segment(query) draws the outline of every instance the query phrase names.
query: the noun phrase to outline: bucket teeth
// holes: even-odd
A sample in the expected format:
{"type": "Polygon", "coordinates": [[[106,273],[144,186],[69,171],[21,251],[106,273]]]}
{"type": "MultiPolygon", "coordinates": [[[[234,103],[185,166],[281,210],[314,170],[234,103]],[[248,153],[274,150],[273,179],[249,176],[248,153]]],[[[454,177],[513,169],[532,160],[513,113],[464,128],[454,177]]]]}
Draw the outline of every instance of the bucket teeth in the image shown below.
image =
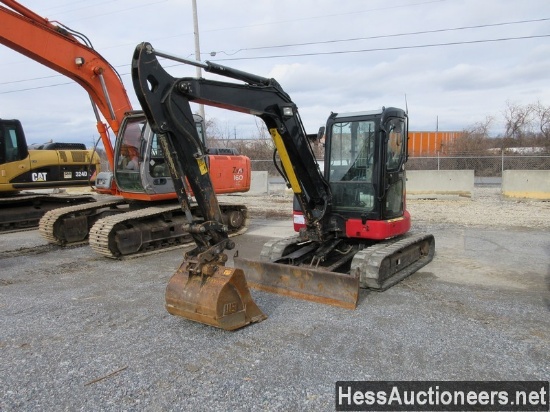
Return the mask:
{"type": "Polygon", "coordinates": [[[166,291],[166,309],[170,314],[226,330],[235,330],[252,323],[259,322],[267,318],[253,300],[247,285],[243,270],[222,266],[216,266],[210,275],[196,275],[190,273],[188,262],[183,262],[178,270],[169,281],[166,291]]]}

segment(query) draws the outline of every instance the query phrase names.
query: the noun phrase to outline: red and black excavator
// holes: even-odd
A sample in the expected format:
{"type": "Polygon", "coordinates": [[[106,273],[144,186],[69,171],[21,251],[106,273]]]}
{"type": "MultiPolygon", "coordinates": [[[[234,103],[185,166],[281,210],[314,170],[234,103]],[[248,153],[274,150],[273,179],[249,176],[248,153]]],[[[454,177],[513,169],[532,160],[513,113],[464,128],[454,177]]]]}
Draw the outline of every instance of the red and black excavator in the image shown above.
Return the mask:
{"type": "MultiPolygon", "coordinates": [[[[248,285],[272,292],[348,308],[356,308],[360,288],[386,289],[430,262],[434,256],[435,242],[431,234],[410,234],[410,216],[405,207],[405,165],[407,158],[407,113],[401,109],[389,107],[377,111],[353,113],[331,113],[325,129],[325,171],[321,172],[295,104],[277,81],[209,62],[196,62],[156,50],[148,43],[141,43],[135,50],[132,62],[132,79],[137,96],[152,129],[156,132],[174,182],[183,182],[185,176],[195,195],[203,219],[197,220],[188,213],[187,229],[194,239],[197,247],[185,254],[184,261],[169,282],[166,291],[166,309],[172,314],[228,330],[232,330],[267,318],[251,298],[248,285]],[[274,141],[283,175],[292,189],[301,212],[295,220],[299,234],[291,238],[271,241],[264,245],[259,262],[234,257],[235,268],[226,266],[227,250],[234,248],[234,242],[229,239],[208,169],[205,165],[206,150],[194,127],[190,101],[254,115],[264,121],[274,141]],[[219,82],[202,78],[174,78],[163,69],[157,57],[201,67],[207,72],[231,78],[242,83],[219,82]]],[[[189,211],[188,190],[183,184],[176,184],[181,210],[189,211]]]]}
{"type": "MultiPolygon", "coordinates": [[[[0,6],[0,43],[70,78],[82,86],[89,94],[97,121],[97,126],[112,172],[102,172],[97,175],[95,188],[98,193],[106,195],[89,204],[58,208],[47,212],[40,221],[39,232],[51,243],[66,245],[88,241],[93,249],[104,256],[113,257],[142,254],[175,246],[192,241],[190,235],[182,228],[185,217],[177,202],[177,196],[157,137],[151,130],[142,112],[133,110],[122,81],[114,68],[94,49],[87,37],[59,23],[54,24],[13,0],[0,0],[6,7],[0,6]],[[111,141],[110,132],[116,136],[114,147],[111,141]]],[[[249,191],[251,173],[250,158],[237,154],[234,149],[212,149],[204,160],[210,168],[216,194],[249,191]]],[[[232,234],[237,234],[246,229],[247,209],[242,205],[222,205],[222,215],[232,234]]],[[[204,121],[195,115],[193,122],[204,144],[204,121]]],[[[199,212],[194,205],[190,213],[199,212]]]]}

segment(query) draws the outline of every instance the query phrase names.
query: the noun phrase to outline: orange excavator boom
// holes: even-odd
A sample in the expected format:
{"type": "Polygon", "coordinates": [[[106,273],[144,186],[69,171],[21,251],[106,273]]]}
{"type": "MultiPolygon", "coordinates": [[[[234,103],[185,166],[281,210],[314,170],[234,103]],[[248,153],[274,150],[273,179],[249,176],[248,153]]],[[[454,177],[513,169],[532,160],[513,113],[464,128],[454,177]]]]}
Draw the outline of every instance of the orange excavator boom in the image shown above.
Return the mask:
{"type": "MultiPolygon", "coordinates": [[[[96,116],[97,124],[110,166],[110,171],[99,173],[95,181],[95,189],[97,193],[117,195],[113,197],[100,198],[93,204],[71,207],[61,207],[49,211],[40,219],[39,231],[49,242],[60,245],[75,244],[88,240],[94,251],[109,257],[140,254],[173,247],[190,242],[190,236],[183,226],[185,219],[180,208],[163,152],[142,111],[133,111],[124,86],[116,70],[94,49],[87,37],[58,22],[54,22],[40,16],[13,0],[0,0],[0,39],[0,43],[48,67],[80,84],[88,93],[96,116]],[[133,153],[132,161],[125,160],[125,154],[129,154],[133,153]],[[116,138],[112,144],[109,132],[113,132],[116,138]]],[[[249,158],[229,150],[207,155],[209,167],[216,172],[216,193],[246,192],[250,187],[251,166],[249,158]]],[[[228,204],[223,207],[224,220],[229,224],[231,236],[246,230],[247,208],[241,205],[228,204]]],[[[194,124],[204,132],[204,118],[194,124]]]]}
{"type": "Polygon", "coordinates": [[[126,112],[131,111],[132,107],[120,77],[112,66],[108,64],[103,57],[89,46],[82,43],[76,38],[77,33],[62,25],[56,25],[13,0],[0,0],[6,7],[0,6],[0,42],[14,50],[70,78],[79,84],[89,93],[96,116],[97,125],[112,171],[114,167],[113,162],[114,157],[113,146],[109,137],[108,127],[116,137],[120,124],[126,112]],[[97,108],[101,113],[108,125],[103,122],[99,116],[97,108]]]}

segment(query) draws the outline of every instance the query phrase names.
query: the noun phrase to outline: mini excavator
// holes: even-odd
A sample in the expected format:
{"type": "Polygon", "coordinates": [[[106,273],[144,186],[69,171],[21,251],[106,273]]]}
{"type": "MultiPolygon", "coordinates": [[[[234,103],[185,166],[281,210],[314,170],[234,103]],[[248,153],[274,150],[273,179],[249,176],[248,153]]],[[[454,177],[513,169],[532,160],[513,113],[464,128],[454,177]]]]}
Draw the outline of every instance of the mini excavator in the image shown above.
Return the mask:
{"type": "Polygon", "coordinates": [[[186,230],[193,235],[196,247],[185,254],[184,261],[169,282],[166,291],[166,309],[172,314],[228,330],[232,330],[267,318],[251,298],[248,286],[267,291],[351,309],[356,308],[360,287],[385,290],[430,262],[434,256],[435,240],[431,234],[410,234],[411,218],[405,207],[405,163],[407,159],[407,113],[401,109],[389,107],[376,111],[353,113],[331,113],[325,129],[325,171],[321,172],[296,106],[277,81],[210,62],[197,62],[156,50],[148,43],[141,43],[135,50],[132,62],[132,79],[136,94],[152,129],[157,135],[176,187],[180,205],[188,218],[186,230]],[[197,134],[190,107],[190,102],[251,114],[264,120],[275,144],[282,173],[293,191],[298,210],[293,216],[298,235],[285,239],[270,241],[264,245],[259,261],[234,257],[235,268],[226,266],[227,256],[225,251],[234,248],[234,242],[228,238],[205,159],[206,151],[197,134]],[[207,72],[230,78],[241,82],[223,82],[191,77],[175,78],[166,72],[158,61],[158,57],[200,67],[207,72]],[[187,180],[194,194],[203,219],[197,221],[189,212],[188,189],[183,183],[187,180]]]}

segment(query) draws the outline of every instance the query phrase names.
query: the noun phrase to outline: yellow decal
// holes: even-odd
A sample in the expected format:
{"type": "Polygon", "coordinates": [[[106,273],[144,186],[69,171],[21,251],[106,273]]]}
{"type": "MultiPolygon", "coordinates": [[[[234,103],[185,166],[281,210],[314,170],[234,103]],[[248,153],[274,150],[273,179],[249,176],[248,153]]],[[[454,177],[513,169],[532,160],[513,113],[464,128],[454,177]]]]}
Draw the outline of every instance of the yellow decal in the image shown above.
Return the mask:
{"type": "Polygon", "coordinates": [[[203,158],[197,158],[197,160],[199,167],[201,175],[207,174],[208,170],[206,163],[203,158]]]}
{"type": "Polygon", "coordinates": [[[284,169],[286,173],[290,183],[292,189],[295,194],[298,194],[302,192],[299,182],[295,173],[290,159],[282,138],[278,132],[276,128],[270,129],[271,135],[276,147],[284,169]]]}

